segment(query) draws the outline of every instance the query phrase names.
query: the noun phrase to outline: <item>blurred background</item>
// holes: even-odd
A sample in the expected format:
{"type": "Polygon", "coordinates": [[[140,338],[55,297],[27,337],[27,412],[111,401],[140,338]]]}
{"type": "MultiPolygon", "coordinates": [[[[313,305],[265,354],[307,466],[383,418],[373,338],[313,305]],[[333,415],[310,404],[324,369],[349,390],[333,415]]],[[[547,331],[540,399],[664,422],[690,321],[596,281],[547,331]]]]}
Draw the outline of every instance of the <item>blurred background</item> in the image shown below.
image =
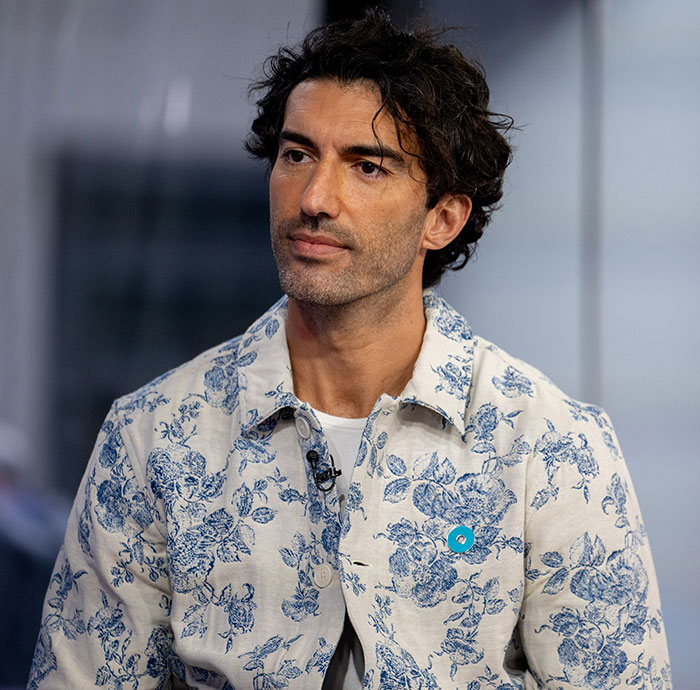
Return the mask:
{"type": "MultiPolygon", "coordinates": [[[[177,364],[238,333],[280,295],[267,235],[267,192],[264,170],[246,157],[241,145],[252,115],[245,91],[266,56],[281,44],[295,41],[323,20],[359,14],[366,3],[311,0],[150,0],[0,0],[0,622],[0,687],[24,686],[39,622],[41,604],[70,505],[100,425],[112,400],[177,364]]],[[[676,688],[698,688],[693,655],[700,645],[697,536],[700,466],[697,448],[699,371],[700,219],[700,4],[692,0],[394,0],[383,4],[400,24],[423,12],[434,23],[467,25],[450,40],[485,64],[494,109],[512,115],[522,129],[513,136],[517,154],[508,176],[503,207],[488,229],[473,264],[444,280],[440,290],[471,322],[476,332],[541,369],[571,396],[605,406],[613,419],[635,483],[656,560],[676,688]]]]}

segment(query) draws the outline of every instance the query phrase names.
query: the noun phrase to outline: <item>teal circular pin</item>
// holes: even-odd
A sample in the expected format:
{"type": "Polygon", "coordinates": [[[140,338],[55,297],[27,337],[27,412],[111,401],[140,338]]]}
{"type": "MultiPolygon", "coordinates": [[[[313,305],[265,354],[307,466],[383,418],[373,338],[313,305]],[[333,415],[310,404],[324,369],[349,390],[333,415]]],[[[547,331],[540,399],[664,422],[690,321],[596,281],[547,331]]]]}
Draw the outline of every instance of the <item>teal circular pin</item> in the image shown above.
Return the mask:
{"type": "Polygon", "coordinates": [[[448,536],[447,542],[448,546],[453,552],[460,553],[466,552],[473,546],[475,539],[474,533],[469,527],[463,526],[458,526],[451,530],[448,536]]]}

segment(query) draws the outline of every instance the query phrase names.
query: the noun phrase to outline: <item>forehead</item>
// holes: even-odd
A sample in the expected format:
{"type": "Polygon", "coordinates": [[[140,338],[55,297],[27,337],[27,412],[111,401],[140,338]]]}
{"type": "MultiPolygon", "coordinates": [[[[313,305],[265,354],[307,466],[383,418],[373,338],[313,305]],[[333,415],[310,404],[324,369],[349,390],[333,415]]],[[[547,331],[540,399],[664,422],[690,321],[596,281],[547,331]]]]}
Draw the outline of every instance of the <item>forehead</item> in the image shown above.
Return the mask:
{"type": "Polygon", "coordinates": [[[383,145],[399,150],[403,149],[412,153],[417,147],[413,133],[402,130],[400,144],[394,117],[382,105],[381,92],[374,82],[366,80],[344,83],[330,79],[301,81],[290,93],[285,107],[284,128],[291,129],[314,139],[326,137],[331,138],[358,139],[357,143],[376,144],[375,134],[383,145]]]}

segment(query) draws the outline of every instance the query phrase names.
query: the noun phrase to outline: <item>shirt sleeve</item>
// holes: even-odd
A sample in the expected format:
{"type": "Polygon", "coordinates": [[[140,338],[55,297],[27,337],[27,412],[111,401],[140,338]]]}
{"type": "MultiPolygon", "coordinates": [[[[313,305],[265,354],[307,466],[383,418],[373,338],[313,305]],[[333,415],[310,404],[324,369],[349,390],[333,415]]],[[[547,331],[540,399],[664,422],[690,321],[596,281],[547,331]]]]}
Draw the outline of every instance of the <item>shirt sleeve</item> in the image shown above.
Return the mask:
{"type": "Polygon", "coordinates": [[[530,459],[527,482],[525,542],[525,584],[519,631],[529,670],[539,687],[563,689],[574,688],[598,688],[606,690],[619,687],[671,689],[671,675],[657,583],[649,545],[631,480],[607,415],[600,408],[572,404],[571,417],[561,416],[555,421],[545,418],[530,459]]]}
{"type": "Polygon", "coordinates": [[[131,687],[140,689],[170,687],[170,654],[172,635],[169,624],[170,592],[166,563],[162,516],[144,482],[140,467],[132,458],[126,423],[113,408],[103,425],[82,481],[68,521],[66,533],[45,598],[41,624],[28,684],[28,690],[39,688],[43,690],[103,686],[111,688],[131,687]]]}

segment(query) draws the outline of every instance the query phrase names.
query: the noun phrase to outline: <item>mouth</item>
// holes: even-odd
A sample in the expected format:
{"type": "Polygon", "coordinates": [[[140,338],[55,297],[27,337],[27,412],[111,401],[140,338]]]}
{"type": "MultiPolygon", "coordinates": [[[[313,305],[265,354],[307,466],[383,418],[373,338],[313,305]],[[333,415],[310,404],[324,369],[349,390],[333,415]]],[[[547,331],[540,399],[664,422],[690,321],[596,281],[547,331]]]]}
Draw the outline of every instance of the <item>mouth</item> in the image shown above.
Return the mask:
{"type": "Polygon", "coordinates": [[[289,235],[290,245],[294,253],[304,256],[311,257],[317,257],[334,255],[350,248],[330,236],[314,233],[296,232],[289,235]]]}

